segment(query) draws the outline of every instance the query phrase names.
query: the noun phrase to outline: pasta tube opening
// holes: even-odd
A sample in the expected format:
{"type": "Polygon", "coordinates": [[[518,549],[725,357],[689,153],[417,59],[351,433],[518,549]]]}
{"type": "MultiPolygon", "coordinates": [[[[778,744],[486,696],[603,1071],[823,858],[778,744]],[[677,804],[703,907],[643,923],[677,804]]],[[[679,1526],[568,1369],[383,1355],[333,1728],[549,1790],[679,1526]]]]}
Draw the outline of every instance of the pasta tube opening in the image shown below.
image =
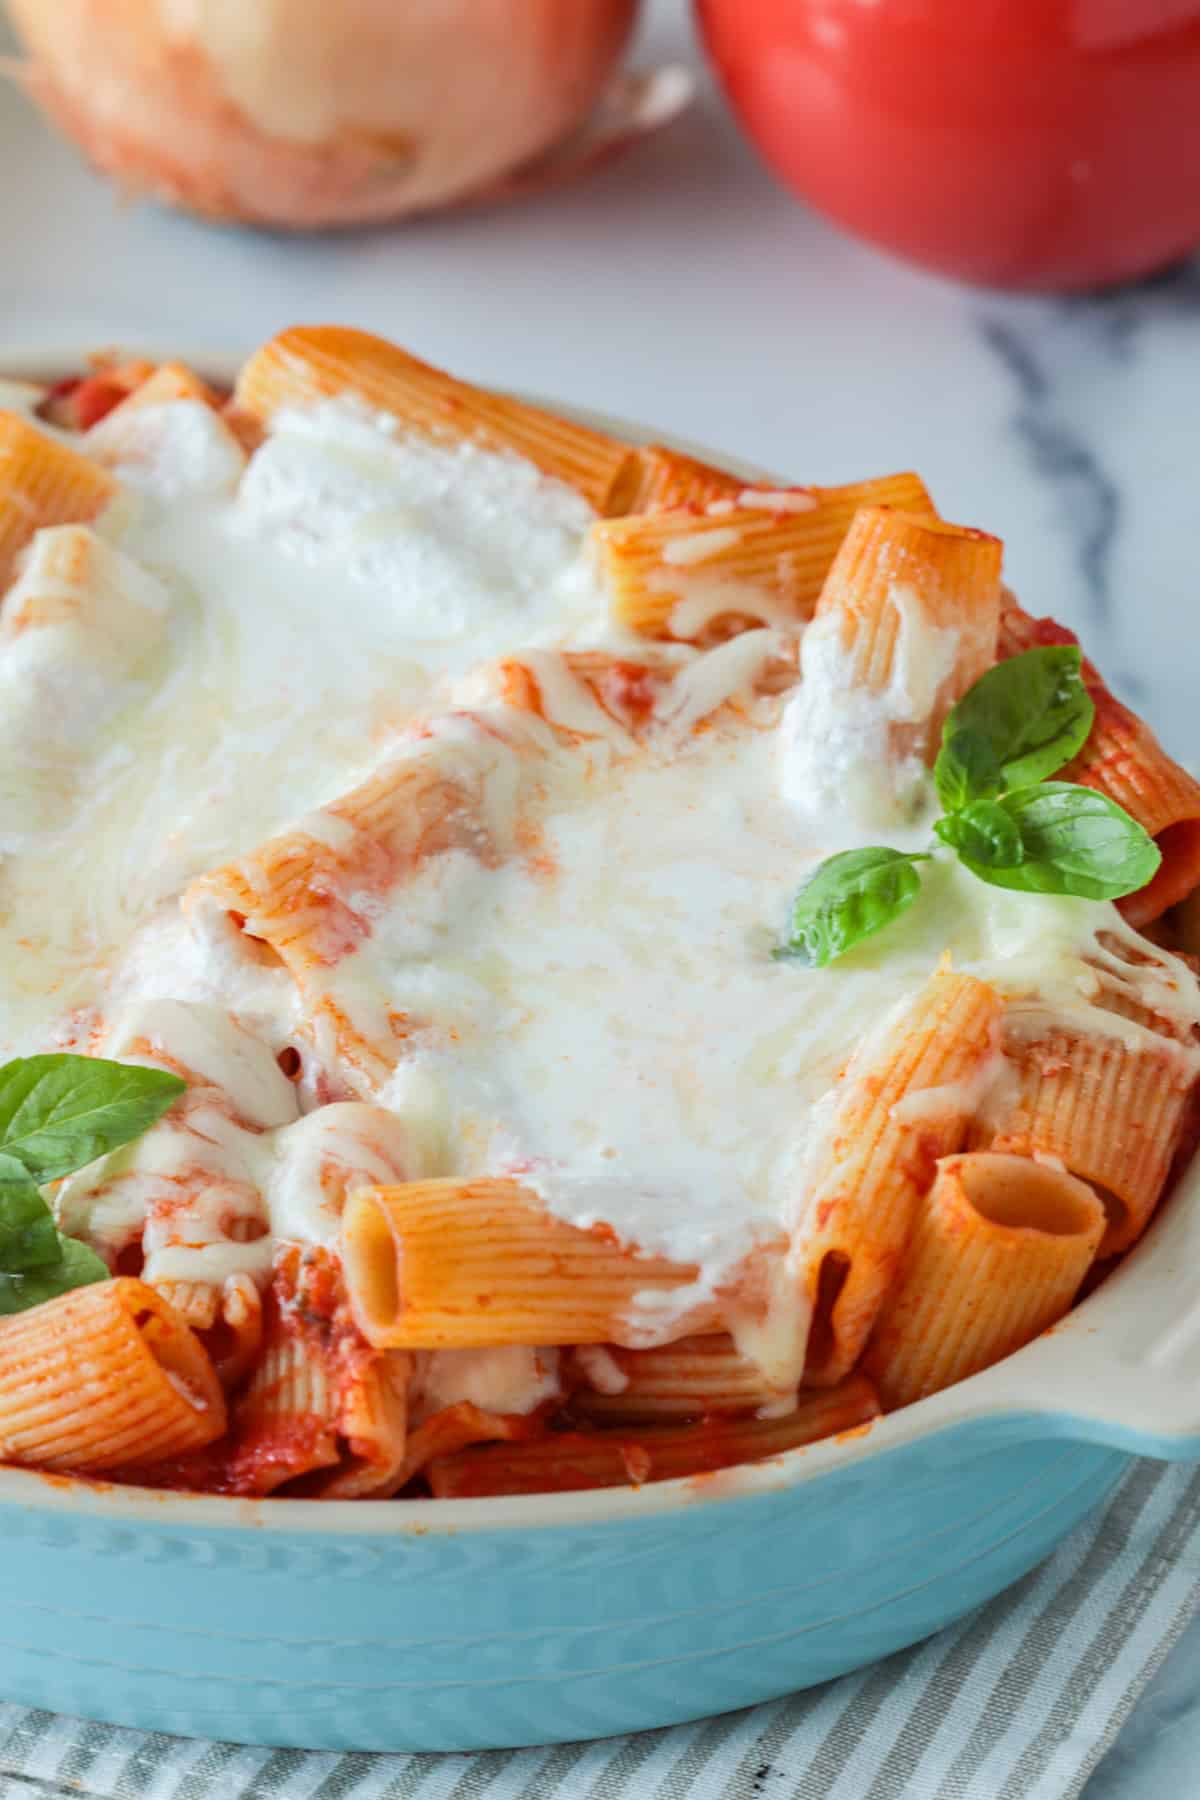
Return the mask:
{"type": "Polygon", "coordinates": [[[1052,1167],[1024,1157],[999,1153],[983,1153],[958,1159],[953,1171],[964,1199],[981,1218],[994,1225],[1011,1230],[1035,1230],[1051,1236],[1067,1237],[1091,1233],[1101,1209],[1096,1195],[1088,1185],[1052,1167]]]}
{"type": "Polygon", "coordinates": [[[209,1445],[226,1431],[226,1408],[221,1386],[209,1357],[181,1316],[152,1287],[129,1277],[82,1287],[0,1323],[0,1456],[5,1461],[83,1474],[135,1471],[209,1445]]]}
{"type": "Polygon", "coordinates": [[[899,1280],[883,1309],[863,1362],[888,1409],[909,1404],[980,1371],[1028,1343],[1067,1313],[1094,1258],[1105,1229],[1105,1209],[1087,1184],[1064,1171],[1017,1155],[983,1152],[944,1157],[920,1208],[899,1280]]]}
{"type": "Polygon", "coordinates": [[[347,1285],[353,1295],[363,1331],[370,1341],[379,1341],[382,1334],[393,1328],[401,1311],[401,1296],[399,1266],[401,1250],[385,1209],[374,1195],[363,1193],[348,1197],[343,1224],[342,1260],[347,1285]]]}
{"type": "MultiPolygon", "coordinates": [[[[445,1178],[359,1190],[349,1201],[343,1219],[343,1267],[352,1304],[363,1335],[378,1348],[440,1349],[512,1344],[535,1346],[615,1343],[636,1346],[663,1340],[664,1330],[655,1312],[643,1323],[638,1303],[647,1293],[658,1298],[695,1283],[697,1268],[634,1252],[605,1228],[582,1229],[549,1213],[536,1193],[514,1180],[445,1178]]],[[[669,1323],[666,1336],[715,1327],[721,1311],[717,1303],[703,1300],[669,1323]]]]}
{"type": "Polygon", "coordinates": [[[822,1257],[817,1274],[812,1319],[809,1333],[806,1357],[808,1369],[818,1372],[835,1361],[837,1349],[837,1335],[834,1324],[836,1309],[851,1270],[851,1257],[846,1251],[831,1251],[822,1257]]]}

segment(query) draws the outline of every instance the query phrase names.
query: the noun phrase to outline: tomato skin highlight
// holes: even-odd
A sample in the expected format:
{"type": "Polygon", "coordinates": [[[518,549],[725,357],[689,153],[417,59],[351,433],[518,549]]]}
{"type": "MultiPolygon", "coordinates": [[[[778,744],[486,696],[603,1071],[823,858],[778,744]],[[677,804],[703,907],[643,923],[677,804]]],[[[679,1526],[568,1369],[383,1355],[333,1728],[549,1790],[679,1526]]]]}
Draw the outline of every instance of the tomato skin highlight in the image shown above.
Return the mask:
{"type": "Polygon", "coordinates": [[[1200,0],[871,0],[695,0],[703,37],[734,110],[776,174],[815,208],[886,250],[939,272],[984,285],[1049,290],[1085,289],[1154,273],[1187,255],[1200,241],[1200,0]]]}

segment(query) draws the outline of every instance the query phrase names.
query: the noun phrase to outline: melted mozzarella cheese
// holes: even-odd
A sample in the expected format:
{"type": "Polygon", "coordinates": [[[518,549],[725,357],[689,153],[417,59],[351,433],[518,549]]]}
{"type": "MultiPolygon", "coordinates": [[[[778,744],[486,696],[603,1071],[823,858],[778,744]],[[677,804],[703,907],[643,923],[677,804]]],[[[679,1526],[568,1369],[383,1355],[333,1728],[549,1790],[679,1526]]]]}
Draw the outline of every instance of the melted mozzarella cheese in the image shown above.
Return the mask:
{"type": "Polygon", "coordinates": [[[59,1189],[55,1205],[64,1229],[85,1235],[114,1261],[131,1242],[142,1241],[147,1279],[222,1281],[230,1275],[267,1276],[278,1239],[335,1247],[346,1193],[354,1186],[408,1181],[423,1173],[418,1139],[400,1115],[378,1106],[355,1102],[328,1104],[300,1117],[296,1088],[283,1075],[268,1044],[230,1011],[194,1002],[158,999],[137,1001],[118,1013],[100,1045],[105,1055],[173,1070],[190,1082],[186,1096],[139,1139],[71,1176],[59,1189]]]}
{"type": "MultiPolygon", "coordinates": [[[[831,1087],[862,1045],[909,1004],[942,959],[995,984],[1031,1029],[1064,1018],[1109,1035],[1144,1042],[1143,1027],[1096,1006],[1105,978],[1187,1028],[1200,1014],[1195,981],[1185,967],[1134,936],[1111,905],[986,887],[943,851],[924,867],[920,901],[901,919],[825,970],[773,959],[795,890],[825,855],[845,843],[845,817],[818,822],[795,798],[788,759],[794,700],[778,725],[713,725],[683,742],[665,726],[654,748],[617,759],[600,778],[579,751],[558,752],[541,780],[534,853],[484,870],[463,851],[422,869],[391,896],[370,941],[333,983],[352,1016],[360,993],[423,1022],[396,1082],[422,1080],[444,1122],[439,1136],[448,1173],[518,1175],[558,1215],[582,1227],[604,1221],[629,1245],[700,1266],[699,1283],[671,1299],[646,1294],[644,1324],[664,1331],[703,1294],[727,1282],[753,1245],[801,1227],[807,1168],[826,1121],[831,1087]],[[1149,959],[1135,968],[1120,953],[1133,944],[1149,959]]],[[[898,848],[926,848],[932,807],[924,777],[916,818],[890,832],[898,848]]],[[[969,1111],[998,1103],[1007,1065],[998,1055],[973,1084],[969,1111]]],[[[731,653],[728,645],[684,673],[693,684],[731,653]]],[[[914,1117],[946,1095],[910,1099],[914,1117]]],[[[396,1083],[380,1097],[402,1105],[396,1083]]]]}
{"type": "MultiPolygon", "coordinates": [[[[387,422],[343,402],[284,415],[248,464],[223,422],[206,407],[184,401],[115,413],[89,433],[87,447],[119,475],[123,491],[98,526],[108,550],[102,578],[128,609],[156,606],[158,646],[134,668],[114,668],[97,630],[30,630],[0,652],[5,754],[0,788],[0,958],[8,974],[0,1004],[0,1042],[10,1053],[43,1045],[54,1022],[95,1004],[135,933],[173,903],[183,885],[347,789],[437,682],[518,641],[582,626],[601,606],[580,550],[592,513],[580,496],[515,457],[406,440],[387,422]]],[[[78,598],[95,615],[106,596],[97,589],[78,598]]]]}
{"type": "Polygon", "coordinates": [[[900,621],[888,687],[878,694],[856,682],[854,664],[841,641],[842,621],[834,611],[817,618],[803,636],[802,679],[785,712],[780,735],[780,773],[786,795],[796,810],[822,822],[844,818],[851,835],[865,828],[886,829],[918,807],[927,787],[925,767],[919,757],[896,753],[896,730],[928,720],[938,693],[953,670],[960,637],[956,629],[937,626],[923,616],[915,593],[896,585],[889,595],[900,621]]]}
{"type": "MultiPolygon", "coordinates": [[[[1188,1068],[1200,1002],[1191,972],[1129,931],[1112,906],[987,888],[940,849],[922,868],[920,902],[824,971],[774,959],[796,889],[830,851],[885,838],[899,849],[927,848],[932,806],[927,772],[895,747],[926,717],[956,659],[954,633],[928,629],[903,593],[894,679],[881,695],[854,688],[833,630],[811,626],[790,696],[754,695],[797,668],[795,632],[751,630],[704,654],[675,644],[655,652],[667,674],[645,742],[578,679],[555,645],[614,642],[582,550],[591,514],[581,498],[516,458],[405,441],[386,423],[342,403],[286,415],[249,461],[220,418],[183,402],[112,415],[88,439],[123,489],[99,524],[91,577],[16,628],[55,534],[42,534],[0,620],[0,675],[12,703],[0,797],[0,1038],[7,1053],[73,1041],[186,1072],[188,1095],[141,1139],[62,1184],[61,1222],[114,1257],[140,1237],[150,1279],[265,1278],[278,1238],[332,1247],[349,1189],[428,1175],[517,1174],[564,1220],[608,1224],[627,1245],[698,1266],[697,1283],[674,1297],[648,1291],[634,1308],[650,1335],[667,1333],[695,1299],[722,1286],[754,1245],[802,1229],[806,1176],[840,1075],[946,959],[1000,988],[1015,1032],[1063,1020],[1138,1043],[1145,1028],[1099,1005],[1114,994],[1174,1024],[1188,1068]],[[389,890],[344,896],[367,935],[300,991],[289,973],[220,911],[180,915],[182,886],[293,822],[337,857],[356,829],[327,805],[389,760],[434,754],[479,804],[479,843],[424,857],[389,890]],[[335,1013],[373,1040],[400,1014],[412,1023],[400,1064],[373,1102],[334,1102],[286,1080],[275,1058],[299,1023],[336,1073],[335,1013]],[[578,742],[567,749],[545,722],[507,707],[478,663],[520,644],[548,717],[578,742]],[[396,728],[439,695],[454,709],[405,739],[396,728]]],[[[448,1352],[423,1367],[424,1402],[528,1410],[557,1391],[554,1355],[517,1348],[498,1358],[448,1352]]],[[[969,1108],[984,1115],[1003,1093],[1000,1055],[970,1084],[969,1108]]],[[[905,1119],[946,1102],[945,1092],[906,1096],[905,1119]]],[[[730,598],[690,588],[693,614],[730,598]]]]}
{"type": "Polygon", "coordinates": [[[417,1419],[464,1400],[492,1413],[527,1414],[546,1401],[560,1397],[559,1352],[554,1349],[505,1346],[496,1348],[437,1351],[422,1358],[415,1385],[415,1415],[417,1419]]]}

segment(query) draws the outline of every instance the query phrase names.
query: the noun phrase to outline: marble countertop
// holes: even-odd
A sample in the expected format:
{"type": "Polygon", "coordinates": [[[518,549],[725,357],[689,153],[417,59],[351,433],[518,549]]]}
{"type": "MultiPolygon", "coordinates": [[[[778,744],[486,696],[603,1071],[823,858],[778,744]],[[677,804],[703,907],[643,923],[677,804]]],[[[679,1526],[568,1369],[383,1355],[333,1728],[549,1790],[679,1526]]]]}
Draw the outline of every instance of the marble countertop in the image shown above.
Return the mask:
{"type": "MultiPolygon", "coordinates": [[[[759,167],[701,72],[698,104],[664,134],[576,188],[510,208],[427,220],[404,229],[304,240],[216,229],[115,198],[40,121],[15,89],[0,90],[0,352],[113,342],[176,343],[236,354],[293,320],[336,319],[381,331],[462,373],[638,419],[805,480],[826,482],[915,465],[947,516],[997,532],[1006,540],[1008,577],[1027,607],[1072,624],[1120,691],[1150,714],[1173,753],[1200,764],[1195,652],[1178,648],[1195,599],[1196,422],[1200,392],[1200,265],[1103,297],[1048,302],[968,292],[904,268],[844,238],[785,195],[759,167]]],[[[1089,1800],[1165,1792],[1200,1745],[1200,1627],[1180,1644],[1089,1789],[1089,1800]]],[[[638,59],[698,62],[682,0],[650,0],[638,59]]]]}

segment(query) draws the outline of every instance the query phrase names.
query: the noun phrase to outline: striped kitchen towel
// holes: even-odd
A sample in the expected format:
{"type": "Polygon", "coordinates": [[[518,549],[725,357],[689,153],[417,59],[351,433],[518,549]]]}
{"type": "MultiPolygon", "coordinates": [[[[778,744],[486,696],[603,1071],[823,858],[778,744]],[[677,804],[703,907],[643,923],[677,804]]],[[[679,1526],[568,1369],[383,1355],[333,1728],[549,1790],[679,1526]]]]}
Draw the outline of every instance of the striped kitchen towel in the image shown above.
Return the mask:
{"type": "Polygon", "coordinates": [[[4,1797],[103,1796],[105,1800],[1068,1800],[1081,1792],[1142,1690],[1192,1616],[1200,1594],[1200,1473],[1145,1461],[1134,1466],[1109,1503],[1046,1563],[993,1602],[928,1642],[862,1672],[780,1701],[700,1723],[599,1742],[471,1755],[346,1755],[248,1749],[104,1727],[10,1705],[0,1707],[0,1793],[4,1797]]]}

